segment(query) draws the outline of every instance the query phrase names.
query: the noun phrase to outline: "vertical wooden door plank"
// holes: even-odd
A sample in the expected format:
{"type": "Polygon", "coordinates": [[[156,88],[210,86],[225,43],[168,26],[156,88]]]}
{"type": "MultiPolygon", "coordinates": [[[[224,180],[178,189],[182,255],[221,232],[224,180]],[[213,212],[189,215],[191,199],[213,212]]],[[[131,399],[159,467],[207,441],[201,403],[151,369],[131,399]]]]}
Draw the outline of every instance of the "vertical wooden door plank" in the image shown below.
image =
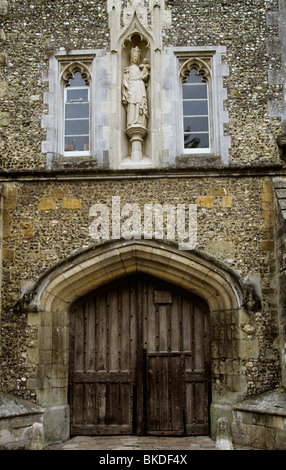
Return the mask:
{"type": "Polygon", "coordinates": [[[98,424],[101,425],[107,424],[106,423],[107,405],[106,400],[107,392],[106,387],[107,389],[106,384],[102,383],[98,383],[96,387],[97,394],[96,395],[96,400],[98,411],[98,424]]]}
{"type": "Polygon", "coordinates": [[[84,423],[88,424],[94,424],[95,420],[95,384],[93,383],[86,383],[85,389],[85,397],[84,402],[85,400],[84,409],[84,423]]]}
{"type": "Polygon", "coordinates": [[[170,375],[172,391],[171,398],[172,429],[171,429],[175,431],[179,431],[183,430],[183,408],[184,410],[183,401],[183,385],[184,387],[182,376],[182,363],[181,356],[170,356],[170,375]]]}
{"type": "Polygon", "coordinates": [[[144,380],[143,373],[143,327],[142,320],[143,322],[142,303],[142,282],[140,276],[137,283],[136,290],[137,295],[136,297],[137,305],[136,303],[137,311],[137,335],[136,374],[137,402],[137,435],[144,435],[144,412],[143,381],[144,380]]]}
{"type": "Polygon", "coordinates": [[[204,367],[204,337],[203,318],[200,310],[198,306],[194,306],[194,318],[193,322],[194,326],[194,369],[198,371],[203,371],[204,367]]]}
{"type": "Polygon", "coordinates": [[[74,358],[74,371],[84,371],[84,362],[83,364],[84,358],[84,309],[82,304],[74,318],[75,323],[74,330],[74,341],[75,345],[74,358]]]}
{"type": "Polygon", "coordinates": [[[156,350],[156,310],[154,302],[154,286],[150,285],[148,290],[147,319],[148,323],[147,334],[147,350],[150,352],[155,352],[156,350]]]}
{"type": "Polygon", "coordinates": [[[158,311],[159,331],[159,351],[163,352],[167,352],[168,348],[167,345],[168,341],[168,309],[167,305],[162,304],[164,305],[158,305],[158,311]]]}
{"type": "Polygon", "coordinates": [[[119,322],[118,299],[118,294],[117,289],[113,290],[114,291],[109,291],[108,295],[109,313],[109,351],[110,365],[109,369],[112,371],[119,370],[119,354],[118,356],[119,348],[119,335],[118,337],[119,329],[119,322]]]}
{"type": "Polygon", "coordinates": [[[180,323],[180,311],[181,307],[180,302],[180,298],[178,295],[174,295],[173,298],[173,303],[171,308],[171,312],[170,325],[169,324],[171,335],[171,339],[170,350],[175,352],[179,352],[181,350],[180,343],[181,330],[180,323]]]}
{"type": "Polygon", "coordinates": [[[107,300],[105,295],[99,295],[99,293],[96,297],[96,309],[95,313],[97,318],[97,332],[96,337],[97,347],[96,366],[96,370],[107,370],[107,300]]]}
{"type": "Polygon", "coordinates": [[[168,357],[157,357],[156,360],[159,373],[159,421],[160,430],[164,431],[169,429],[169,394],[168,371],[168,357]]]}
{"type": "Polygon", "coordinates": [[[120,345],[121,353],[121,360],[120,369],[124,371],[128,371],[130,364],[130,312],[129,289],[129,285],[122,288],[121,297],[121,310],[122,314],[121,319],[121,347],[120,345]]]}
{"type": "Polygon", "coordinates": [[[156,362],[156,358],[153,354],[152,356],[148,356],[148,361],[147,368],[148,372],[147,395],[148,419],[148,431],[156,431],[159,427],[159,421],[158,412],[159,402],[157,399],[158,392],[157,375],[156,362]]]}

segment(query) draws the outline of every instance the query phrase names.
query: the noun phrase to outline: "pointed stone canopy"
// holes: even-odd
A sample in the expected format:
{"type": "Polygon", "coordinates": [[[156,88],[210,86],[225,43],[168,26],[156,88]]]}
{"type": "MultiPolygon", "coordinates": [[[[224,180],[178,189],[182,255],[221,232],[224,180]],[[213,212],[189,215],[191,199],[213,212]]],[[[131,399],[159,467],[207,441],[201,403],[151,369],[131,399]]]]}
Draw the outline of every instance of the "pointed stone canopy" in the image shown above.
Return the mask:
{"type": "Polygon", "coordinates": [[[141,24],[153,37],[155,41],[155,48],[161,48],[162,29],[171,26],[171,11],[165,8],[165,0],[149,0],[147,8],[145,0],[128,0],[126,8],[123,5],[123,0],[107,0],[107,9],[109,17],[109,21],[111,40],[111,50],[116,51],[118,46],[118,40],[121,34],[130,26],[135,14],[141,24]]]}

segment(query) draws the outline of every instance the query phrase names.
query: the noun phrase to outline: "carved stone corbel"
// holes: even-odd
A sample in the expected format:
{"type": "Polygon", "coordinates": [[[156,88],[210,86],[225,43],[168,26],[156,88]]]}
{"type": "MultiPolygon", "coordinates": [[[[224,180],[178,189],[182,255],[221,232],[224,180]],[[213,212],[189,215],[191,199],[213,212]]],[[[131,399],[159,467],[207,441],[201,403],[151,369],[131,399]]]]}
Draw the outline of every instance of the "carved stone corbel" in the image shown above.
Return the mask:
{"type": "Polygon", "coordinates": [[[262,305],[261,300],[256,290],[254,285],[250,284],[246,284],[248,285],[245,285],[245,289],[243,305],[247,312],[250,313],[254,313],[260,311],[262,305]]]}
{"type": "Polygon", "coordinates": [[[34,312],[38,313],[39,311],[38,307],[36,303],[36,291],[32,290],[31,291],[26,293],[18,300],[13,309],[14,313],[19,314],[23,313],[34,312]]]}

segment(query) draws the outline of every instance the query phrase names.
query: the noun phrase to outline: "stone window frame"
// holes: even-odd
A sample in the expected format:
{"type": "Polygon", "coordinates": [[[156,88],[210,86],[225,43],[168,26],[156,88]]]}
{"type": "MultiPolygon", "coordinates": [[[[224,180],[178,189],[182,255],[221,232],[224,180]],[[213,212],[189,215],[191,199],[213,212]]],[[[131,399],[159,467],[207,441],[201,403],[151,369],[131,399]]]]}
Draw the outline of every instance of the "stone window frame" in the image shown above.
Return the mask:
{"type": "Polygon", "coordinates": [[[108,121],[107,112],[102,110],[102,102],[106,102],[106,98],[109,88],[109,83],[107,83],[105,70],[101,67],[101,58],[106,55],[106,50],[81,50],[69,51],[61,50],[52,54],[49,60],[49,69],[43,73],[42,80],[49,83],[49,92],[44,94],[44,102],[48,108],[48,112],[42,118],[42,128],[46,129],[47,136],[46,141],[42,142],[42,151],[46,156],[46,165],[49,170],[57,162],[75,161],[79,159],[93,160],[96,165],[103,164],[108,157],[108,148],[103,133],[108,121]],[[70,155],[64,152],[64,99],[66,79],[74,70],[78,70],[88,78],[90,89],[90,149],[88,155],[84,152],[80,152],[70,155]]]}
{"type": "Polygon", "coordinates": [[[223,63],[222,56],[226,54],[226,48],[223,46],[198,46],[194,47],[177,47],[172,49],[176,60],[177,79],[176,96],[176,113],[177,117],[176,122],[176,156],[183,156],[198,157],[209,155],[209,156],[220,157],[222,163],[227,164],[229,159],[230,137],[225,134],[225,126],[229,121],[228,113],[225,109],[224,103],[227,98],[227,91],[224,87],[223,79],[229,75],[229,70],[228,65],[223,63]],[[196,66],[204,72],[208,79],[209,103],[210,137],[210,148],[208,152],[201,152],[200,149],[189,150],[184,148],[183,115],[182,81],[186,72],[191,69],[192,66],[196,66]]]}

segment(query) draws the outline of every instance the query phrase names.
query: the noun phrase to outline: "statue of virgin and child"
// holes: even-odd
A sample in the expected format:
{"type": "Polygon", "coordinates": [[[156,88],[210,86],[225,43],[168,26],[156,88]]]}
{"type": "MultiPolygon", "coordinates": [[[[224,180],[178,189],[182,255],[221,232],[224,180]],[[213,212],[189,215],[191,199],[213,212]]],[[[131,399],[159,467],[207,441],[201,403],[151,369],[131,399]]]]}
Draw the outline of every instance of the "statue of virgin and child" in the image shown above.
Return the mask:
{"type": "Polygon", "coordinates": [[[150,66],[146,58],[141,62],[141,49],[137,46],[131,49],[130,54],[130,65],[125,68],[123,79],[122,102],[126,109],[127,115],[127,130],[133,126],[137,126],[147,128],[148,114],[147,91],[147,84],[150,73],[150,66]]]}

